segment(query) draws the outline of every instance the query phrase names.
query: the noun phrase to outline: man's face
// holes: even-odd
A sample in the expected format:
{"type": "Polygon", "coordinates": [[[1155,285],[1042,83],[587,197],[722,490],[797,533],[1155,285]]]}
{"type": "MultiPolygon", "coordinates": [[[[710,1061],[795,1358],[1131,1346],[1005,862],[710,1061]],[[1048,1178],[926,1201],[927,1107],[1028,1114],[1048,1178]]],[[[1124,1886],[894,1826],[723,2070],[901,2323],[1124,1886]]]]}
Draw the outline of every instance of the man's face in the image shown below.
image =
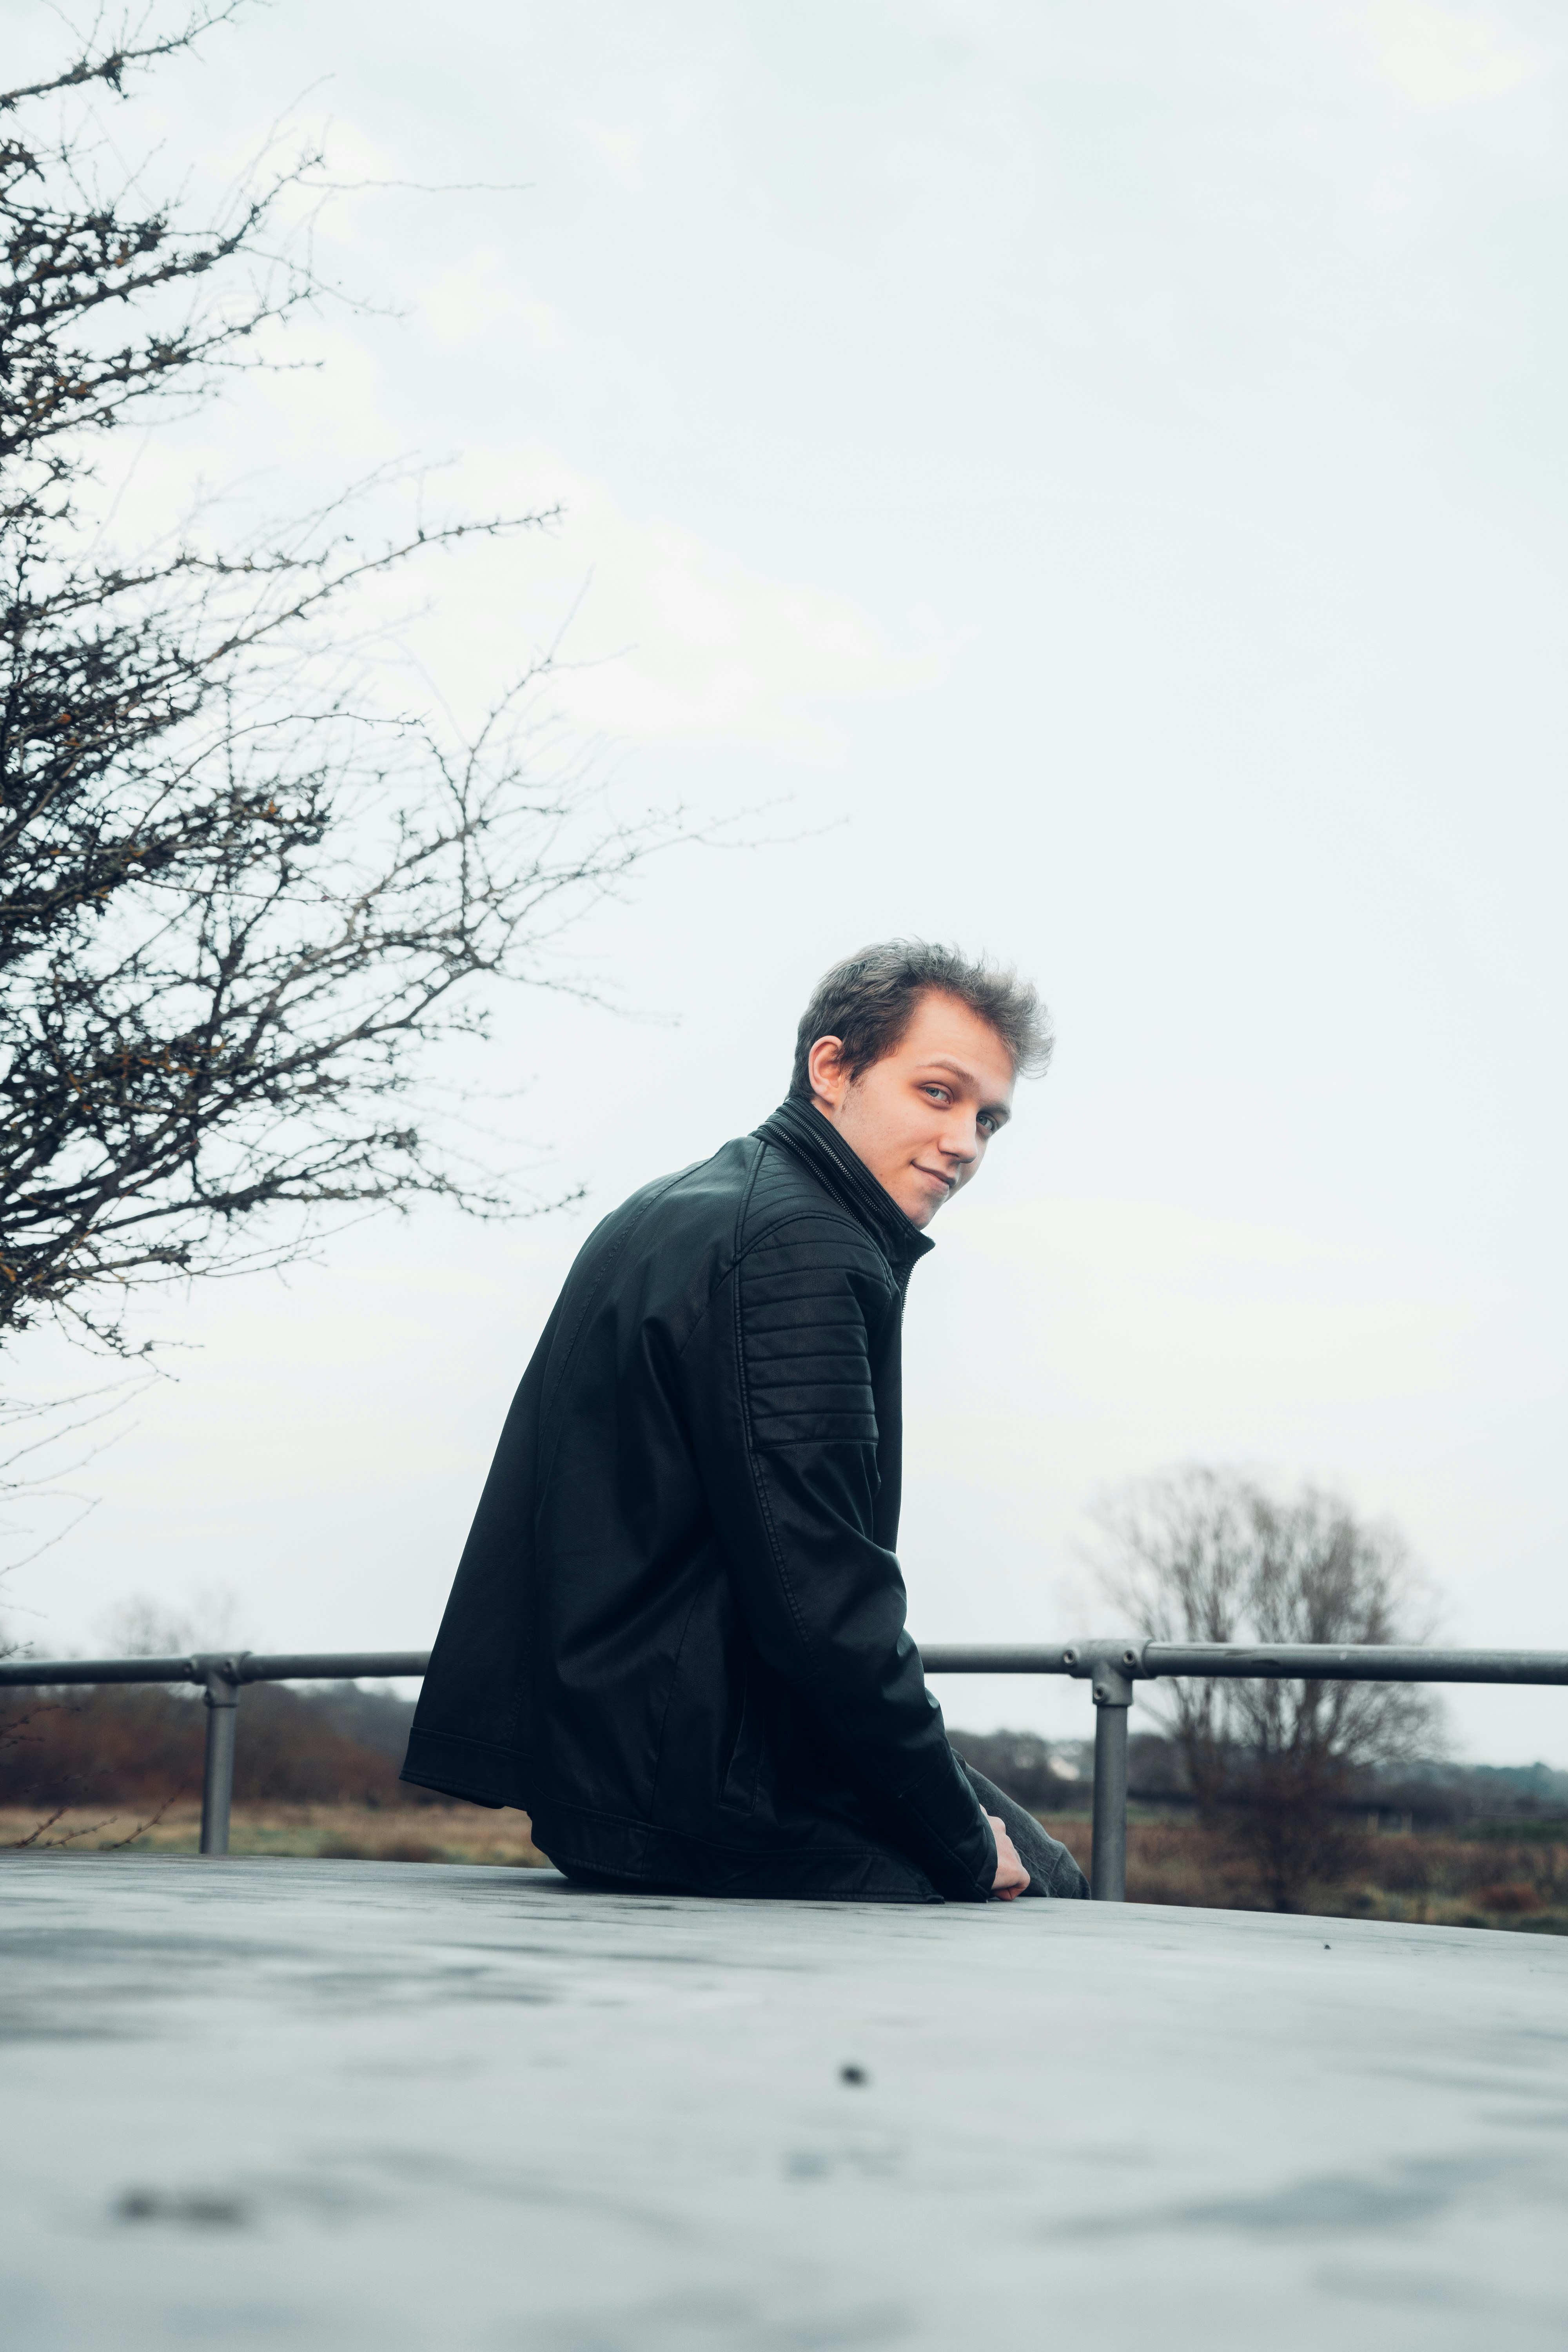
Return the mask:
{"type": "Polygon", "coordinates": [[[892,1053],[849,1081],[839,1066],[837,1038],[816,1040],[808,1061],[815,1102],[913,1224],[926,1227],[945,1201],[975,1174],[989,1141],[1010,1115],[1015,1079],[1011,1057],[996,1032],[956,999],[931,991],[921,999],[903,1039],[892,1053]]]}

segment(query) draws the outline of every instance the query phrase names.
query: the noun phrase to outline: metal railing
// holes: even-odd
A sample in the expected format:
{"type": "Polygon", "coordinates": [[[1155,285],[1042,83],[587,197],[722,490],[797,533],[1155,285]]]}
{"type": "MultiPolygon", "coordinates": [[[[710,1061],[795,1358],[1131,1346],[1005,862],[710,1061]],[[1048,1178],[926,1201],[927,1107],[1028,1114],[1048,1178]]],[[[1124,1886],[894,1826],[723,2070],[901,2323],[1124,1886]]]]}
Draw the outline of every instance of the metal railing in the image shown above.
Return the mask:
{"type": "MultiPolygon", "coordinates": [[[[936,1644],[921,1654],[927,1674],[1048,1675],[1089,1681],[1096,1716],[1092,1810],[1091,1887],[1097,1900],[1125,1901],[1129,1714],[1137,1681],[1175,1676],[1539,1685],[1568,1685],[1568,1652],[1381,1646],[1175,1644],[1098,1639],[1058,1647],[936,1644]]],[[[238,1702],[244,1685],[256,1682],[417,1678],[428,1668],[429,1652],[262,1654],[235,1652],[183,1657],[0,1662],[0,1687],[145,1683],[204,1685],[207,1717],[200,1845],[202,1854],[223,1855],[228,1849],[238,1702]]]]}
{"type": "Polygon", "coordinates": [[[246,1684],[270,1681],[345,1680],[423,1676],[431,1654],[426,1651],[327,1654],[198,1653],[186,1657],[137,1657],[101,1661],[37,1660],[0,1662],[0,1686],[58,1687],[70,1685],[166,1684],[204,1685],[207,1715],[199,1851],[203,1855],[223,1855],[228,1852],[237,1714],[241,1690],[246,1684]]]}

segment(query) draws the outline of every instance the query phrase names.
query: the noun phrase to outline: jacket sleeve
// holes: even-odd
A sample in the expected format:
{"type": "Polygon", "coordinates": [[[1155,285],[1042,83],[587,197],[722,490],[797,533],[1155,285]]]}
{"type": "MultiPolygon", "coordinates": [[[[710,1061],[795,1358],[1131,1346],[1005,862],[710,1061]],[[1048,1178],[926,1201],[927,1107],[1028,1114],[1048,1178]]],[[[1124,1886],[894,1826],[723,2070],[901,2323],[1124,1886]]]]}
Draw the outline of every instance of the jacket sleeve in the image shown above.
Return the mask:
{"type": "Polygon", "coordinates": [[[890,1832],[948,1897],[984,1899],[995,1873],[995,1844],[983,1811],[953,1757],[906,1622],[906,1592],[896,1556],[873,1539],[878,1433],[871,1374],[871,1337],[898,1307],[884,1264],[870,1244],[837,1218],[796,1219],[740,1257],[684,1360],[685,1406],[710,1505],[747,1630],[766,1665],[799,1694],[885,1808],[890,1832]]]}

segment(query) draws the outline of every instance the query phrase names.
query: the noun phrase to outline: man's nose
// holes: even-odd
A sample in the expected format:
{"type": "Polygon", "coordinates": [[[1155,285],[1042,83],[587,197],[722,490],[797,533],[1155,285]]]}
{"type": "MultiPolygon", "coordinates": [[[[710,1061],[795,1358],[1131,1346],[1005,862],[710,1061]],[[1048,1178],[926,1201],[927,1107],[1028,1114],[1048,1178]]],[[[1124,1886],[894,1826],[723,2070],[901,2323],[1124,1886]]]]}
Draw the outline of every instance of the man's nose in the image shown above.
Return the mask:
{"type": "Polygon", "coordinates": [[[972,1119],[964,1124],[953,1123],[945,1128],[937,1146],[944,1157],[967,1164],[974,1160],[979,1152],[976,1123],[972,1119]]]}

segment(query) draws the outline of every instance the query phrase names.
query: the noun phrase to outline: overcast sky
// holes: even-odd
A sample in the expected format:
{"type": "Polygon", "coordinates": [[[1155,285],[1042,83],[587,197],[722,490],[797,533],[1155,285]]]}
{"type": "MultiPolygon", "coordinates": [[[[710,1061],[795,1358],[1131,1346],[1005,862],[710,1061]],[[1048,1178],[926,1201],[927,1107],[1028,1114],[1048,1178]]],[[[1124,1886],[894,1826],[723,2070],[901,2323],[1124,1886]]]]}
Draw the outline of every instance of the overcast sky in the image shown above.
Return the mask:
{"type": "MultiPolygon", "coordinates": [[[[1076,1554],[1097,1488],[1192,1458],[1323,1481],[1401,1527],[1445,1595],[1448,1639],[1568,1647],[1564,1207],[1563,635],[1568,588],[1568,20],[1560,5],[1384,0],[579,0],[573,5],[278,0],[107,121],[129,153],[154,136],[198,193],[230,177],[278,121],[326,134],[338,179],[524,184],[499,194],[357,193],[327,213],[322,267],[402,318],[329,313],[297,341],[323,369],[241,388],[228,407],[138,451],[121,527],[166,518],[196,476],[289,509],[384,458],[442,460],[441,499],[470,512],[562,505],[557,533],[437,566],[401,642],[416,690],[467,715],[571,617],[558,708],[633,803],[677,799],[715,814],[779,798],[773,845],[669,858],[583,941],[622,982],[630,1018],[528,999],[504,1009],[489,1061],[496,1090],[531,1080],[521,1127],[588,1208],[501,1234],[432,1213],[359,1230],[311,1271],[172,1297],[136,1326],[166,1340],[168,1381],[79,1484],[101,1502],[67,1541],[12,1580],[11,1624],[47,1649],[90,1644],[128,1591],[197,1608],[255,1647],[428,1643],[510,1393],[586,1223],[638,1183],[752,1126],[783,1094],[795,1022],[816,973],[866,940],[908,931],[990,949],[1037,977],[1056,1013],[1059,1052],[916,1274],[907,1328],[904,1555],[917,1637],[1053,1639],[1096,1628],[1076,1554]]],[[[1568,1696],[1468,1694],[1453,1709],[1468,1753],[1568,1764],[1568,1696]]],[[[1083,1688],[966,1685],[947,1695],[951,1720],[1086,1731],[1083,1688]]],[[[0,0],[10,54],[42,53],[47,12],[0,0]]],[[[80,1378],[39,1348],[29,1374],[80,1378]]]]}

